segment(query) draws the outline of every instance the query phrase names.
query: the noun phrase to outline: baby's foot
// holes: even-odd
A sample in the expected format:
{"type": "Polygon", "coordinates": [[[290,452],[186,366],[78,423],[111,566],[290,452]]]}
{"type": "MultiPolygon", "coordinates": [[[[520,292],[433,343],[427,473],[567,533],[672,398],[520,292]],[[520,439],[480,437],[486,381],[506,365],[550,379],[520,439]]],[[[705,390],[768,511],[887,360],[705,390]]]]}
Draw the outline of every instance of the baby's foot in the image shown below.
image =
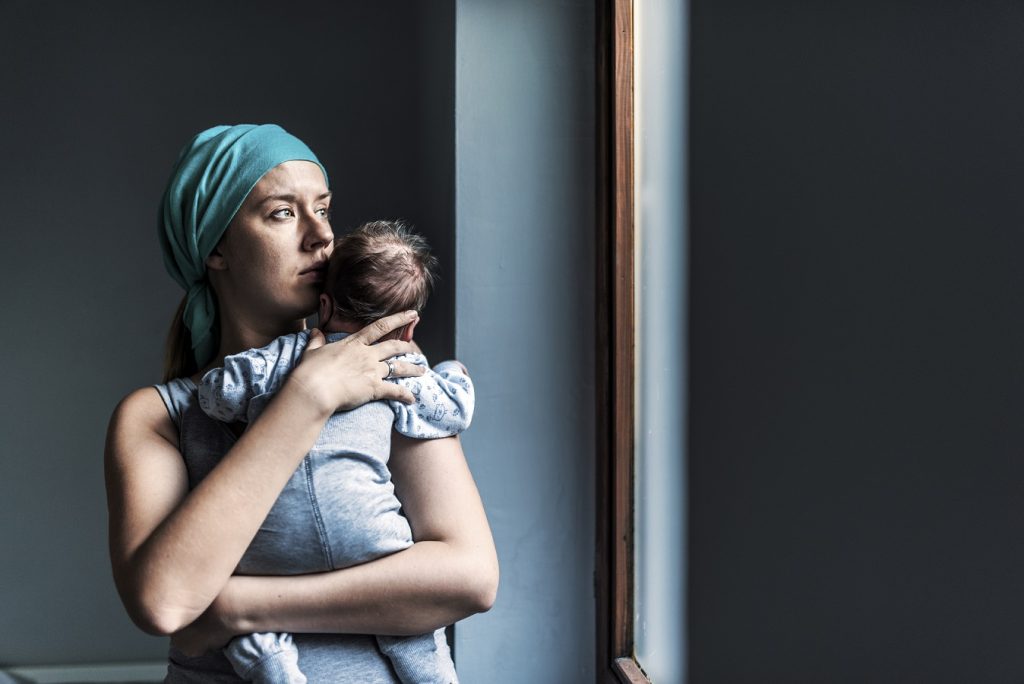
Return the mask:
{"type": "Polygon", "coordinates": [[[298,665],[298,652],[289,633],[257,633],[234,638],[224,650],[225,654],[240,678],[255,684],[306,684],[307,680],[298,665]]]}

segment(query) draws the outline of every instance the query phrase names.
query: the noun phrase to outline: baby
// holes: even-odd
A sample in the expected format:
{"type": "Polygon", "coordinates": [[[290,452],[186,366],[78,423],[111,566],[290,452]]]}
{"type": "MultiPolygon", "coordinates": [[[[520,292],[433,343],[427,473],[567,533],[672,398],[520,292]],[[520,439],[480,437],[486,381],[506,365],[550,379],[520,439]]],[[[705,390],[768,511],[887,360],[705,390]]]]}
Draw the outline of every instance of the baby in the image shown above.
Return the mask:
{"type": "MultiPolygon", "coordinates": [[[[424,356],[411,353],[400,358],[429,368],[421,377],[391,379],[412,391],[415,404],[379,401],[333,415],[274,505],[236,570],[243,574],[297,574],[333,570],[365,562],[405,549],[413,543],[410,527],[394,494],[387,465],[392,427],[407,437],[426,439],[455,435],[469,427],[474,405],[473,386],[463,366],[455,361],[442,362],[431,371],[424,356]]],[[[320,300],[320,324],[330,343],[386,315],[410,309],[421,310],[426,303],[436,264],[424,240],[399,222],[377,221],[365,224],[335,242],[320,300]]],[[[309,340],[308,330],[278,338],[267,346],[224,358],[224,366],[205,373],[199,391],[200,407],[210,416],[224,422],[253,422],[299,360],[309,340]]],[[[235,638],[223,651],[240,678],[261,684],[305,683],[291,635],[284,633],[258,633],[235,638]]],[[[443,629],[433,633],[406,637],[376,636],[378,645],[403,683],[458,682],[443,629]]],[[[405,341],[411,340],[414,323],[395,333],[405,341]]]]}

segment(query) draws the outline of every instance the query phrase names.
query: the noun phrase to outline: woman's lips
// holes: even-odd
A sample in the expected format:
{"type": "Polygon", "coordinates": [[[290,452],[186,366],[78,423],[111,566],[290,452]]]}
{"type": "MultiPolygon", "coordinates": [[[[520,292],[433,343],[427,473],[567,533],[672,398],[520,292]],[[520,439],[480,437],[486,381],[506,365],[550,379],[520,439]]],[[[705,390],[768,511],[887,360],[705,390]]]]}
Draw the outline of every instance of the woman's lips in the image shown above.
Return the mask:
{"type": "Polygon", "coordinates": [[[325,278],[327,267],[326,261],[325,263],[317,265],[300,272],[299,277],[310,280],[316,282],[322,282],[325,278]]]}

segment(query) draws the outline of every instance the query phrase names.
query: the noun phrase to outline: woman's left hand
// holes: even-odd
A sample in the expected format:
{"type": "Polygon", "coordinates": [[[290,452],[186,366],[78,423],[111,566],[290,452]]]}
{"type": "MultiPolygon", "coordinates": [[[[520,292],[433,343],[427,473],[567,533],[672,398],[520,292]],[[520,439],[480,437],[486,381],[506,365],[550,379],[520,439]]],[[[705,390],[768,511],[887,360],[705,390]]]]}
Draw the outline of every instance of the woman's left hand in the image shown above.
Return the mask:
{"type": "Polygon", "coordinates": [[[211,651],[219,651],[236,635],[217,617],[216,600],[199,618],[189,625],[171,636],[171,646],[190,657],[195,657],[203,655],[211,651]]]}

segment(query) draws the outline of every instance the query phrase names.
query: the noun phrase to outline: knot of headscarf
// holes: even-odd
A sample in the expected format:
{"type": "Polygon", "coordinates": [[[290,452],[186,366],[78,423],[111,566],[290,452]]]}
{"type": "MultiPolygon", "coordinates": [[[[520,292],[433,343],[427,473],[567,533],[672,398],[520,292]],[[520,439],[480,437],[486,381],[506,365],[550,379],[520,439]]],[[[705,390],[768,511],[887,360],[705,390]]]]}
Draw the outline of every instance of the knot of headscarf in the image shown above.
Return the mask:
{"type": "Polygon", "coordinates": [[[190,332],[192,349],[200,369],[216,356],[219,341],[219,325],[216,301],[207,279],[205,262],[254,186],[269,171],[285,161],[301,160],[317,163],[323,171],[326,183],[328,175],[313,152],[301,141],[276,125],[242,125],[216,126],[200,132],[183,148],[174,167],[162,200],[159,231],[165,266],[170,274],[186,291],[183,321],[190,332]]]}

